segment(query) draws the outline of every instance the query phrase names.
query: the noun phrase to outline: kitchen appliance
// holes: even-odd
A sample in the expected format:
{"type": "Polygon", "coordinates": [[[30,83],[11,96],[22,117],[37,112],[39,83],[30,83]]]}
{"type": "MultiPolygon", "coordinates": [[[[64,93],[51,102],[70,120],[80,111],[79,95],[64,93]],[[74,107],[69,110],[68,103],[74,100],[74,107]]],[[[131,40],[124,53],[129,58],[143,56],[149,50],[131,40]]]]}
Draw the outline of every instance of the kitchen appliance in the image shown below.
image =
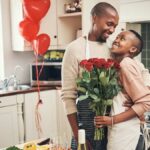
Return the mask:
{"type": "MultiPolygon", "coordinates": [[[[43,62],[37,64],[37,65],[39,76],[39,85],[42,86],[56,85],[60,85],[61,83],[61,69],[62,63],[60,62],[50,62],[42,63],[43,62]]],[[[30,80],[31,86],[37,86],[37,82],[36,67],[36,63],[32,63],[30,66],[30,80]]]]}

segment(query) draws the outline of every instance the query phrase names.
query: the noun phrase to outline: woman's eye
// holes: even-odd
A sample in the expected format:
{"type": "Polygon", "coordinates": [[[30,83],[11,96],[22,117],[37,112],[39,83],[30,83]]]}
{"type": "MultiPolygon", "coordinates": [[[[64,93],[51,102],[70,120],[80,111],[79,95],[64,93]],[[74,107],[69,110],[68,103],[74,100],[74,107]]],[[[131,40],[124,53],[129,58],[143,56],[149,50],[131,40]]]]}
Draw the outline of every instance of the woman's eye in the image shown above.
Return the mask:
{"type": "Polygon", "coordinates": [[[125,38],[121,38],[121,41],[125,41],[125,38]]]}

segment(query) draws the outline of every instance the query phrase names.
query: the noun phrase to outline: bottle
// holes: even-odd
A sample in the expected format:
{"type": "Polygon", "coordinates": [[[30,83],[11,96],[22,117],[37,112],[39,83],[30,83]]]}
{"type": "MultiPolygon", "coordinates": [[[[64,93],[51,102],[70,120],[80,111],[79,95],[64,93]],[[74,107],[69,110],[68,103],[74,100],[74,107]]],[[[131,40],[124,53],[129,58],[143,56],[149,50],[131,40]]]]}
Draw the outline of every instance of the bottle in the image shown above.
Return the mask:
{"type": "Polygon", "coordinates": [[[87,150],[86,145],[85,134],[85,130],[83,129],[79,129],[78,132],[78,149],[76,150],[87,150]]]}

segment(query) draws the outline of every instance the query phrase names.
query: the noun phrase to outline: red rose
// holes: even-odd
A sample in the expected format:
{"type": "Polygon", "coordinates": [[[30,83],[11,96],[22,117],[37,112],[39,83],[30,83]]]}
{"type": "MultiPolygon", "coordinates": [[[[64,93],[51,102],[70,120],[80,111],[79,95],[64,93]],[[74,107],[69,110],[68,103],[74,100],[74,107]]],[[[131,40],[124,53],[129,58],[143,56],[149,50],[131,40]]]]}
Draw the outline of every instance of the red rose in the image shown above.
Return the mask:
{"type": "Polygon", "coordinates": [[[95,67],[100,68],[104,66],[106,62],[106,60],[104,59],[95,59],[94,64],[95,67]]]}
{"type": "Polygon", "coordinates": [[[107,62],[111,64],[113,66],[115,61],[112,59],[107,59],[107,62]]]}
{"type": "Polygon", "coordinates": [[[88,62],[86,59],[84,60],[82,60],[79,65],[84,68],[85,66],[88,62]]]}
{"type": "Polygon", "coordinates": [[[107,62],[104,64],[104,68],[109,69],[111,66],[112,68],[113,62],[107,62]]]}
{"type": "Polygon", "coordinates": [[[118,70],[120,69],[120,65],[116,60],[114,63],[114,67],[118,70]]]}
{"type": "Polygon", "coordinates": [[[87,71],[91,72],[93,68],[93,64],[91,62],[87,62],[85,66],[86,70],[89,70],[87,71]]]}

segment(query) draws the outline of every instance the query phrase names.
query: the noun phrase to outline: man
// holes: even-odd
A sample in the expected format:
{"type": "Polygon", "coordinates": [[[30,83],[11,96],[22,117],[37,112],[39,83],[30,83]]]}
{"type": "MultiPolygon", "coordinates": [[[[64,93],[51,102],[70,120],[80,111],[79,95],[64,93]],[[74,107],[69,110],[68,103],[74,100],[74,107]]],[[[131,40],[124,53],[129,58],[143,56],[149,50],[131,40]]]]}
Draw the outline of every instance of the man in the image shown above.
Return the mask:
{"type": "Polygon", "coordinates": [[[109,58],[110,56],[109,50],[107,44],[106,46],[106,41],[109,36],[110,35],[114,32],[116,27],[118,24],[119,16],[117,10],[111,5],[107,3],[103,2],[96,4],[91,11],[92,22],[90,31],[89,32],[88,37],[82,37],[72,42],[67,48],[64,56],[62,68],[62,98],[65,104],[68,119],[72,129],[74,136],[75,140],[72,141],[72,150],[76,150],[76,143],[78,139],[78,133],[79,125],[81,125],[86,131],[86,137],[87,141],[92,148],[92,149],[99,150],[105,150],[106,148],[107,140],[105,139],[101,141],[94,141],[94,121],[93,121],[95,114],[90,110],[88,105],[88,101],[78,102],[76,106],[76,102],[77,96],[76,82],[76,78],[80,75],[81,71],[80,67],[79,69],[79,64],[81,60],[95,57],[104,58],[109,58]]]}

